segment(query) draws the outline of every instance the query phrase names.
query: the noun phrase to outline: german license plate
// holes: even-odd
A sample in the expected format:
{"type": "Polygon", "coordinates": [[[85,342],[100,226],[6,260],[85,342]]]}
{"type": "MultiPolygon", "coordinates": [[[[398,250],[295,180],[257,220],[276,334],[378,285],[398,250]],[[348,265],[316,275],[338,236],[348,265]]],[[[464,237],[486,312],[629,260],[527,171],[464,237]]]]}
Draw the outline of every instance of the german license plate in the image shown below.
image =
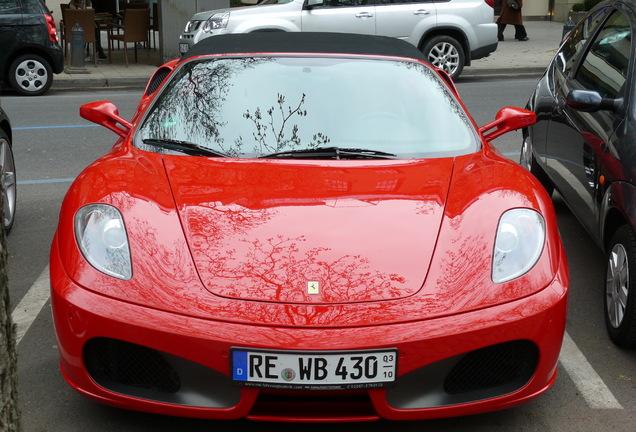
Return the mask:
{"type": "Polygon", "coordinates": [[[395,381],[397,369],[397,349],[391,349],[368,351],[334,351],[330,352],[284,351],[265,351],[234,348],[231,355],[232,377],[235,382],[245,386],[282,389],[330,390],[335,389],[360,389],[386,387],[395,381]]]}

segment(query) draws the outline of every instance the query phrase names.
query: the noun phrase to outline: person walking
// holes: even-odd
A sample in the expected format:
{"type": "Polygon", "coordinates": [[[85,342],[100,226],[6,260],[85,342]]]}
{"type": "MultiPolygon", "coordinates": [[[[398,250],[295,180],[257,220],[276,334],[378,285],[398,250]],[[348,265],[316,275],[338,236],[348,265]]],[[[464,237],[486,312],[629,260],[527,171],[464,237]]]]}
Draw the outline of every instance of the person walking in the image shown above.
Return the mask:
{"type": "Polygon", "coordinates": [[[528,41],[529,39],[525,28],[523,24],[521,11],[523,4],[523,0],[513,0],[519,7],[516,9],[510,6],[511,0],[502,0],[500,16],[497,21],[498,27],[498,40],[503,42],[504,38],[503,33],[508,24],[514,25],[515,29],[515,38],[519,41],[528,41]]]}

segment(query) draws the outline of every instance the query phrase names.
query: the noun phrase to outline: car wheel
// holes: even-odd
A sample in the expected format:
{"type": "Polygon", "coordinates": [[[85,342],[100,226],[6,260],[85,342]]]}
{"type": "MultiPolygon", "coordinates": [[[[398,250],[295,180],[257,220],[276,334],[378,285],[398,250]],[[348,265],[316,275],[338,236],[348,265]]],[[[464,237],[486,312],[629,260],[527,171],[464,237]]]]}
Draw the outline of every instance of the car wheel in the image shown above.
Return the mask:
{"type": "Polygon", "coordinates": [[[447,72],[453,80],[457,79],[460,75],[463,69],[465,62],[465,56],[464,51],[460,43],[455,39],[449,36],[442,35],[433,37],[424,44],[422,51],[431,64],[447,72]]]}
{"type": "Polygon", "coordinates": [[[626,225],[622,225],[614,234],[611,241],[607,261],[605,292],[605,313],[606,325],[610,338],[616,345],[627,348],[636,346],[636,299],[633,291],[636,286],[636,239],[631,229],[626,225]]]}
{"type": "Polygon", "coordinates": [[[553,195],[554,187],[552,183],[543,170],[538,164],[534,155],[532,140],[530,136],[525,132],[524,135],[520,157],[520,165],[534,175],[540,182],[549,195],[553,195]]]}
{"type": "Polygon", "coordinates": [[[10,142],[4,131],[0,130],[0,184],[2,197],[3,221],[6,233],[10,231],[13,225],[15,219],[16,205],[17,186],[15,171],[15,166],[13,154],[10,142]]]}
{"type": "Polygon", "coordinates": [[[12,62],[9,71],[9,83],[13,89],[21,95],[34,96],[44,94],[51,86],[53,79],[53,74],[51,66],[48,61],[40,56],[32,54],[26,54],[18,57],[12,62]]]}

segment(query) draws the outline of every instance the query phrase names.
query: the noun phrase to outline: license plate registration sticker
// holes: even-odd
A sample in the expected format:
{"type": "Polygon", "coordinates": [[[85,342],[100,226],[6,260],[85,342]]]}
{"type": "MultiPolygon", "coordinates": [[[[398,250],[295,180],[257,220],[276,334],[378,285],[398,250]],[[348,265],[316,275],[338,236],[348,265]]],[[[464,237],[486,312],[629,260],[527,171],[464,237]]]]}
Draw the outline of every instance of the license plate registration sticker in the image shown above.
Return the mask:
{"type": "Polygon", "coordinates": [[[385,387],[390,385],[395,381],[397,370],[397,349],[390,349],[367,351],[333,351],[329,352],[287,351],[267,351],[233,348],[231,354],[232,375],[234,382],[245,386],[280,389],[328,390],[339,389],[361,389],[385,387]]]}

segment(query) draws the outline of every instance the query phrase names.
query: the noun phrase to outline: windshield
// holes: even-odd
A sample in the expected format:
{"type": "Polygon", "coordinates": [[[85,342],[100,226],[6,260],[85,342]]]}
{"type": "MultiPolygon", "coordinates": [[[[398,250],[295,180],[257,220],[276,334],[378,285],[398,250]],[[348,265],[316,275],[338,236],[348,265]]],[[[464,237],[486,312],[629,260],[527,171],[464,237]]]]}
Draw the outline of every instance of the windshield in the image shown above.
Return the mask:
{"type": "MultiPolygon", "coordinates": [[[[135,145],[145,150],[166,153],[176,152],[188,146],[188,154],[195,154],[192,149],[206,149],[223,156],[247,158],[272,157],[280,158],[287,154],[317,159],[340,158],[344,155],[364,155],[368,157],[423,158],[452,156],[474,152],[478,147],[477,135],[462,109],[437,76],[427,67],[417,62],[323,57],[252,57],[194,60],[182,66],[147,113],[135,137],[135,145]],[[311,149],[329,149],[315,152],[311,149]]],[[[210,156],[205,151],[196,155],[210,156]]]]}

